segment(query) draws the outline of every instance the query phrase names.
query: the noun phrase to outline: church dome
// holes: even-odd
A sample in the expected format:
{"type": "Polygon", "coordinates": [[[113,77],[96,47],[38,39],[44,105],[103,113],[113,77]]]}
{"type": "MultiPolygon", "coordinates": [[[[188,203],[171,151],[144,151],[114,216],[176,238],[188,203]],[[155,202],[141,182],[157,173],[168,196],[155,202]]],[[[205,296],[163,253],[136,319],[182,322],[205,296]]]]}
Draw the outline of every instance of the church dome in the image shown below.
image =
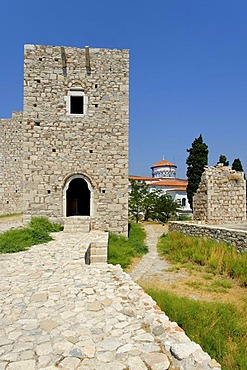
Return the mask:
{"type": "Polygon", "coordinates": [[[165,178],[176,177],[176,170],[177,166],[172,163],[167,161],[163,159],[151,167],[152,171],[152,177],[155,178],[165,178]]]}

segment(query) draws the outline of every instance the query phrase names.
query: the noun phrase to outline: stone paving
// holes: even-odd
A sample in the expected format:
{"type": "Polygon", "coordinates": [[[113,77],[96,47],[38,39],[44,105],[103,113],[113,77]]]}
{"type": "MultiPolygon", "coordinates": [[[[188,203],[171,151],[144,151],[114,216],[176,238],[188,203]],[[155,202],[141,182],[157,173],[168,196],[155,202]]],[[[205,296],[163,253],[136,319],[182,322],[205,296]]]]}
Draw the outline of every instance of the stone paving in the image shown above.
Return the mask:
{"type": "Polygon", "coordinates": [[[201,350],[199,345],[191,341],[176,323],[172,323],[156,304],[129,275],[123,272],[120,266],[101,264],[86,265],[84,257],[90,241],[95,237],[91,234],[70,234],[61,232],[54,234],[55,240],[48,243],[32,247],[27,251],[14,254],[0,255],[0,370],[33,370],[42,369],[51,370],[60,369],[99,370],[103,365],[106,370],[157,370],[192,369],[215,370],[221,367],[201,350]]]}

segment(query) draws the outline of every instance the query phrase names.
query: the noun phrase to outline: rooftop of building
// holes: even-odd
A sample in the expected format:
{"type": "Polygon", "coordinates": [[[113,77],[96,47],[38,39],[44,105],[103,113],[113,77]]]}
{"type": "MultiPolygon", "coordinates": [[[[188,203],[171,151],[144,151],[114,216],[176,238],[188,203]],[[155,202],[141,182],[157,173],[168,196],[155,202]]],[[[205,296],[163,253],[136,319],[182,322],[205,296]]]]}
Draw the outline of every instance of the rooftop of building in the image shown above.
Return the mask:
{"type": "Polygon", "coordinates": [[[151,165],[151,170],[152,168],[161,167],[173,167],[177,168],[178,167],[174,164],[168,161],[163,159],[164,160],[159,161],[159,162],[152,166],[151,165]]]}

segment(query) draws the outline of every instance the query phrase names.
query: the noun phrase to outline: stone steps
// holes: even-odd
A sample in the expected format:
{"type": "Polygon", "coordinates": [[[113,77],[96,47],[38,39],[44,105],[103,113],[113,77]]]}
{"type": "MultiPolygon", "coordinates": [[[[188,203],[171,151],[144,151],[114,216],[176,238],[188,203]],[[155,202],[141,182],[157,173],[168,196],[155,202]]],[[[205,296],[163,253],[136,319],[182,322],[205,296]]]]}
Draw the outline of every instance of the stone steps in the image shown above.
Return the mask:
{"type": "Polygon", "coordinates": [[[90,263],[105,263],[107,262],[108,248],[108,233],[105,234],[107,234],[107,238],[104,243],[94,242],[93,241],[90,245],[90,263]]]}
{"type": "Polygon", "coordinates": [[[79,232],[82,233],[86,233],[90,232],[91,227],[90,216],[72,216],[64,218],[64,232],[69,233],[75,233],[79,232]]]}

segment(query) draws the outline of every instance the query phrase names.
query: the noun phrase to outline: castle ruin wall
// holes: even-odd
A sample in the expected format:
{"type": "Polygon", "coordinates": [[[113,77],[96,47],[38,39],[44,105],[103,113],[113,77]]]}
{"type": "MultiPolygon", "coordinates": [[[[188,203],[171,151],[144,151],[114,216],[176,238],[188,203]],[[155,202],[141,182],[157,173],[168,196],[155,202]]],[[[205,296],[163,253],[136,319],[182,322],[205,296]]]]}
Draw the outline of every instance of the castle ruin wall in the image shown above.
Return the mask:
{"type": "Polygon", "coordinates": [[[196,193],[193,198],[193,219],[196,221],[200,221],[203,223],[213,224],[236,223],[241,222],[246,220],[246,183],[243,172],[233,170],[229,167],[219,164],[214,167],[205,167],[205,171],[202,175],[200,184],[196,193]]]}
{"type": "Polygon", "coordinates": [[[23,204],[22,195],[23,195],[22,178],[22,112],[13,112],[12,119],[0,119],[0,215],[16,213],[21,213],[23,210],[23,204]]]}

